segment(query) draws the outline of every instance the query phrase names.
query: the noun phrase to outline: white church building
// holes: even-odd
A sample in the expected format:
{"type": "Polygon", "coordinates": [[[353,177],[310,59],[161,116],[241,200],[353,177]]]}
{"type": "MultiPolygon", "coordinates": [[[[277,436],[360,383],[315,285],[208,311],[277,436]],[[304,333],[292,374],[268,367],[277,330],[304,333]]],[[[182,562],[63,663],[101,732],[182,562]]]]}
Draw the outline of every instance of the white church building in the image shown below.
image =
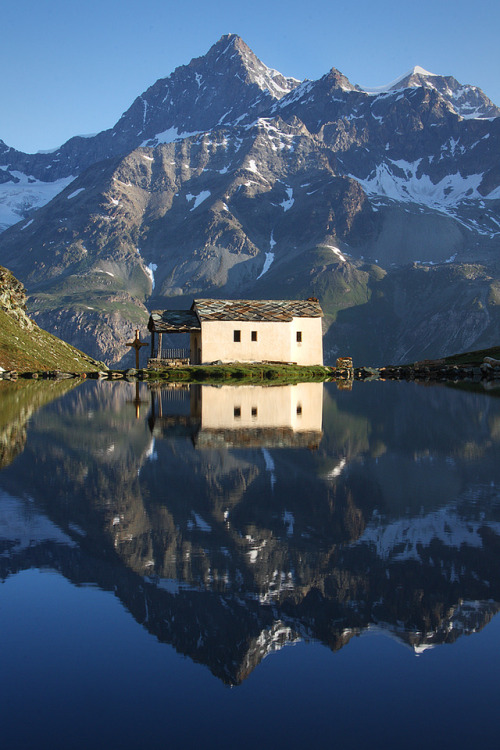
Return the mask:
{"type": "Polygon", "coordinates": [[[167,365],[179,360],[197,364],[240,362],[244,363],[261,362],[293,363],[301,365],[323,365],[322,317],[323,313],[317,298],[310,298],[306,300],[233,300],[195,299],[190,310],[156,310],[151,313],[148,325],[151,335],[151,359],[158,365],[167,365]],[[162,338],[164,334],[183,334],[189,334],[189,349],[164,348],[162,338]]]}

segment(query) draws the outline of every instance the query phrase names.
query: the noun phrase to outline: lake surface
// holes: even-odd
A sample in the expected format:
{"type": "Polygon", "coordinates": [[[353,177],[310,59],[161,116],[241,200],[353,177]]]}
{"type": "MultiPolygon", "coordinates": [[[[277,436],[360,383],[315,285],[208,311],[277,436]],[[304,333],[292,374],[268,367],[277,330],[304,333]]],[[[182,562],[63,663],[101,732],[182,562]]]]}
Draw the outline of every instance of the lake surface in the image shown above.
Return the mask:
{"type": "Polygon", "coordinates": [[[500,397],[492,393],[405,383],[356,383],[350,392],[331,384],[261,387],[200,386],[157,389],[125,382],[0,382],[0,734],[4,748],[291,748],[492,747],[498,744],[497,695],[500,648],[500,397]]]}

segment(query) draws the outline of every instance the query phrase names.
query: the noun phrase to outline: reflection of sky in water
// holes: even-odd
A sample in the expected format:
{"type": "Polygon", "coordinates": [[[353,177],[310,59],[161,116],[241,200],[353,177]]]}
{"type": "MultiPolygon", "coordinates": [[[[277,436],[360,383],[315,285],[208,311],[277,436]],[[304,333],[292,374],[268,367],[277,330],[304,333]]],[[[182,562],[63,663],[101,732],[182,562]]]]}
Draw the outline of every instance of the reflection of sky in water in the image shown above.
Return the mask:
{"type": "MultiPolygon", "coordinates": [[[[490,733],[487,687],[498,644],[497,605],[500,601],[499,400],[481,394],[403,384],[356,384],[352,392],[341,392],[332,384],[299,389],[186,388],[154,395],[142,384],[138,419],[133,384],[86,383],[37,411],[28,394],[20,412],[2,409],[11,396],[0,402],[0,442],[7,434],[17,450],[6,455],[0,478],[0,530],[1,616],[6,635],[3,690],[14,709],[6,729],[7,738],[22,704],[22,692],[12,691],[29,642],[28,684],[39,685],[51,659],[72,664],[36,695],[41,716],[53,717],[65,727],[62,709],[49,705],[56,689],[79,697],[80,706],[97,710],[97,700],[81,686],[90,679],[101,700],[109,668],[118,679],[110,702],[124,727],[128,713],[136,717],[137,686],[147,680],[152,738],[165,736],[153,709],[158,703],[152,685],[170,697],[172,736],[180,741],[182,725],[192,740],[197,730],[185,724],[194,697],[210,718],[226,711],[224,741],[239,734],[241,720],[252,726],[252,703],[265,715],[266,737],[273,736],[279,726],[289,746],[297,742],[295,716],[284,724],[279,718],[294,709],[309,734],[315,732],[310,699],[298,701],[297,695],[315,696],[317,726],[334,739],[325,723],[333,695],[352,713],[355,689],[377,706],[383,694],[392,707],[400,702],[400,680],[414,680],[428,694],[419,698],[421,709],[432,714],[437,686],[455,699],[441,699],[439,720],[451,737],[457,706],[463,716],[464,738],[474,714],[490,733]],[[125,681],[114,643],[120,643],[129,671],[125,681]],[[221,689],[223,684],[241,684],[236,701],[221,689]],[[174,690],[167,688],[159,664],[168,665],[174,690]],[[404,654],[420,654],[424,668],[415,669],[404,654]],[[266,696],[276,682],[273,712],[266,712],[266,696]],[[184,687],[192,698],[181,706],[184,687]]],[[[368,742],[360,727],[349,734],[347,717],[338,715],[336,739],[348,736],[368,742]]],[[[80,728],[83,748],[86,734],[76,702],[69,713],[80,728]]],[[[402,737],[407,713],[402,705],[393,732],[402,737]]],[[[432,729],[420,727],[415,737],[432,746],[432,729]]],[[[114,726],[124,745],[134,735],[114,726]]],[[[97,721],[104,738],[110,727],[97,721]]],[[[371,718],[384,734],[380,717],[371,718]]]]}

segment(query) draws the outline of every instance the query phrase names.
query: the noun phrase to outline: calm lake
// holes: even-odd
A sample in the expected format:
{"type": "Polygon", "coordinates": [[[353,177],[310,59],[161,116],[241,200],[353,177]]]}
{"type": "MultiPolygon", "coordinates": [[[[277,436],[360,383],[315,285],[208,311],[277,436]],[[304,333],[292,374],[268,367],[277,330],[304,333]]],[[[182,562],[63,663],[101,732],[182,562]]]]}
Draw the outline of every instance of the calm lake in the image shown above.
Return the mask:
{"type": "Polygon", "coordinates": [[[0,735],[3,747],[15,749],[146,748],[464,748],[497,746],[500,644],[500,389],[486,393],[454,387],[379,382],[355,383],[352,390],[339,390],[334,383],[287,386],[187,386],[157,388],[135,383],[0,381],[0,735]]]}

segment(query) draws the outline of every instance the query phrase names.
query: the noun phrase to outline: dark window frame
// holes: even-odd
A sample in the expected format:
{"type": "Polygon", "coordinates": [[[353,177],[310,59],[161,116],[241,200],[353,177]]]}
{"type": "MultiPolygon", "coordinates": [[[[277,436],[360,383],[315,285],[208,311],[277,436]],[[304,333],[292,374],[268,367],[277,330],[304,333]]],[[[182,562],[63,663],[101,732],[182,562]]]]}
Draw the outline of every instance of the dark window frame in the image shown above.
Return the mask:
{"type": "Polygon", "coordinates": [[[241,343],[241,329],[234,329],[233,332],[233,342],[241,343]]]}
{"type": "Polygon", "coordinates": [[[251,331],[251,341],[253,342],[257,342],[258,338],[258,332],[256,331],[251,331]]]}
{"type": "Polygon", "coordinates": [[[302,343],[302,331],[297,331],[296,334],[296,342],[298,343],[302,343]]]}

